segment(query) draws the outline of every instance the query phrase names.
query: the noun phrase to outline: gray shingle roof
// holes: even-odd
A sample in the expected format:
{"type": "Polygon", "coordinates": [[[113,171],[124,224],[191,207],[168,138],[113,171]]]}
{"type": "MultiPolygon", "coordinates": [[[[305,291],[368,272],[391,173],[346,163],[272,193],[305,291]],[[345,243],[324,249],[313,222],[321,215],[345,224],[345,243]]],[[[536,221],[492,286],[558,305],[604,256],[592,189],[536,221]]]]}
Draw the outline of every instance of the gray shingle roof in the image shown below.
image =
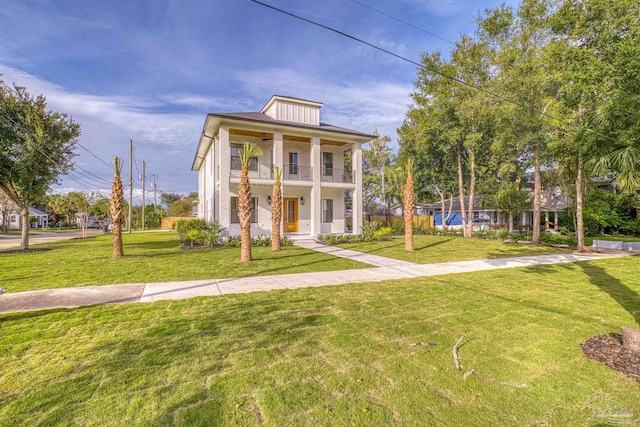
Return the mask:
{"type": "Polygon", "coordinates": [[[239,112],[235,113],[210,113],[209,116],[231,119],[264,123],[278,124],[288,126],[309,129],[319,130],[336,133],[349,134],[374,139],[375,135],[368,134],[328,124],[322,122],[318,125],[304,124],[301,123],[277,120],[263,113],[255,112],[239,112]]]}

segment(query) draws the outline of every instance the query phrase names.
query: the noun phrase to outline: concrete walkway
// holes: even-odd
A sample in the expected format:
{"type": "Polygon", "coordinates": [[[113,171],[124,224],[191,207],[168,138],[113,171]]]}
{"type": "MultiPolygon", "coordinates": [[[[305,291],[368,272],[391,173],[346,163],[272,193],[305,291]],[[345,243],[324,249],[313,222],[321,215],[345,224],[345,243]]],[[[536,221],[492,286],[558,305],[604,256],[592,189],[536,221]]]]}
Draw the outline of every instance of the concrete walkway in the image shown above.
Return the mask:
{"type": "Polygon", "coordinates": [[[149,302],[190,298],[194,297],[276,290],[383,281],[393,279],[402,279],[479,271],[540,265],[546,265],[627,256],[627,253],[587,254],[562,254],[438,263],[434,264],[416,264],[329,246],[322,245],[309,241],[301,241],[295,243],[306,248],[375,265],[375,268],[333,271],[220,279],[81,287],[9,293],[0,295],[0,313],[57,308],[68,308],[92,305],[131,302],[149,302]]]}

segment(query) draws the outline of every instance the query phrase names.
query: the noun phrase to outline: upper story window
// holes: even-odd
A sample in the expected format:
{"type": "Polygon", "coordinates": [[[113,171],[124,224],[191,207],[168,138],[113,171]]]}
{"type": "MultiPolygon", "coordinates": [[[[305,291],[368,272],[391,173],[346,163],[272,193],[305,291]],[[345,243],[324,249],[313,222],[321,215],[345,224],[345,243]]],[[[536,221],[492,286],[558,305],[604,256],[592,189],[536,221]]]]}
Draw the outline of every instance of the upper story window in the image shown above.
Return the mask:
{"type": "Polygon", "coordinates": [[[333,153],[328,152],[324,152],[323,155],[323,175],[328,176],[334,175],[333,174],[333,153]]]}
{"type": "Polygon", "coordinates": [[[289,174],[293,174],[294,175],[298,174],[298,153],[296,152],[290,152],[289,155],[289,174]]]}
{"type": "MultiPolygon", "coordinates": [[[[240,157],[242,153],[243,148],[243,144],[231,144],[231,170],[241,170],[241,164],[240,157]]],[[[258,171],[258,157],[251,157],[249,164],[249,171],[258,171]]]]}

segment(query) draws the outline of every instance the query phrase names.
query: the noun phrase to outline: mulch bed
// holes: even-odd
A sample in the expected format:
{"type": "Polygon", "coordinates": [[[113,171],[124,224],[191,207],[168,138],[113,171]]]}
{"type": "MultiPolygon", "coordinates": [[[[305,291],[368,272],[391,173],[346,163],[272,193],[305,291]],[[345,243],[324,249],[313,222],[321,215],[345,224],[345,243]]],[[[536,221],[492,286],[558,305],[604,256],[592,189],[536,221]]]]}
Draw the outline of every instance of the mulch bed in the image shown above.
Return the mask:
{"type": "Polygon", "coordinates": [[[622,344],[622,335],[613,333],[609,335],[602,335],[591,338],[580,345],[585,356],[590,359],[596,360],[640,382],[640,354],[631,352],[625,349],[622,344]]]}
{"type": "Polygon", "coordinates": [[[6,250],[0,251],[0,255],[5,254],[16,254],[29,253],[44,252],[49,251],[52,249],[50,248],[32,248],[34,249],[21,250],[23,249],[6,250]]]}

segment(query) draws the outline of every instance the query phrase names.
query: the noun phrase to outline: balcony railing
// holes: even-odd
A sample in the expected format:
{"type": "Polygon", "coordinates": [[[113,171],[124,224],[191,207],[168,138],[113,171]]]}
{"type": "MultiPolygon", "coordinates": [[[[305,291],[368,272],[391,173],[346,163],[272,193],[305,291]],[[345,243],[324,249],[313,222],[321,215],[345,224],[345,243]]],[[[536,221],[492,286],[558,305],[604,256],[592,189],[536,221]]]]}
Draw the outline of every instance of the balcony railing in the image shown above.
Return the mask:
{"type": "Polygon", "coordinates": [[[348,183],[355,183],[355,175],[353,170],[347,170],[331,168],[324,166],[323,165],[322,170],[321,178],[322,182],[348,183]]]}
{"type": "Polygon", "coordinates": [[[284,165],[283,178],[284,180],[303,181],[312,181],[312,168],[309,166],[301,166],[292,164],[284,165]]]}
{"type": "MultiPolygon", "coordinates": [[[[249,166],[249,178],[258,179],[274,179],[273,169],[273,165],[269,163],[258,163],[257,159],[251,159],[249,166]]],[[[238,157],[232,156],[231,161],[231,177],[241,177],[241,165],[240,161],[238,157]]]]}

